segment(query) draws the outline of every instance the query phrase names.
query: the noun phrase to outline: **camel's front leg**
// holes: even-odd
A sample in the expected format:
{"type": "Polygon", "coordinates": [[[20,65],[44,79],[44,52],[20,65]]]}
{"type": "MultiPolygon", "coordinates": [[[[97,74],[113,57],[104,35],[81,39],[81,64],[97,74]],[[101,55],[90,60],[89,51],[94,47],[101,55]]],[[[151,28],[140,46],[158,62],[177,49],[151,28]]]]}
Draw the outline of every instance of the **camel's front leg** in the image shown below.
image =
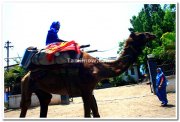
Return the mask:
{"type": "Polygon", "coordinates": [[[98,108],[96,100],[94,96],[95,95],[91,95],[92,98],[91,99],[92,101],[90,106],[93,113],[93,117],[100,117],[98,110],[98,108]]]}
{"type": "Polygon", "coordinates": [[[28,74],[22,79],[21,86],[21,99],[20,106],[21,110],[20,117],[25,117],[27,112],[28,107],[31,105],[31,101],[32,91],[30,88],[29,84],[30,80],[29,78],[29,74],[28,74]]]}
{"type": "Polygon", "coordinates": [[[28,92],[24,93],[24,91],[21,96],[21,101],[20,105],[21,111],[20,116],[21,118],[26,116],[26,115],[28,108],[31,104],[31,98],[32,92],[28,92]]]}

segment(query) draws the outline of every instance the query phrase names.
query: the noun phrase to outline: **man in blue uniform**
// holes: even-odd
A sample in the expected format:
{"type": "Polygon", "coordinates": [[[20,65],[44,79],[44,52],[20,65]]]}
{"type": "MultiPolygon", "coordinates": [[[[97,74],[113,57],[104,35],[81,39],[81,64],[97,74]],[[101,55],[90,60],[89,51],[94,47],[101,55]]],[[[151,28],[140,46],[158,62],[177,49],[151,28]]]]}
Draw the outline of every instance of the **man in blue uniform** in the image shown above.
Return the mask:
{"type": "Polygon", "coordinates": [[[50,30],[48,32],[46,40],[46,45],[51,44],[49,43],[60,42],[66,42],[63,40],[59,39],[58,35],[57,34],[60,28],[60,23],[58,20],[57,22],[53,22],[51,26],[50,25],[50,30]]]}

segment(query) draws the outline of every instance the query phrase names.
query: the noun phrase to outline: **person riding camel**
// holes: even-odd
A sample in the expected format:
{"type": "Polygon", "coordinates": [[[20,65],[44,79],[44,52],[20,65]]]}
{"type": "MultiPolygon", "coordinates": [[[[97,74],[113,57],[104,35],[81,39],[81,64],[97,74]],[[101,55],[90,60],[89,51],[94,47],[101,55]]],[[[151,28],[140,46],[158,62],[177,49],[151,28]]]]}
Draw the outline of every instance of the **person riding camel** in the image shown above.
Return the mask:
{"type": "Polygon", "coordinates": [[[49,43],[60,42],[66,42],[64,40],[60,39],[59,40],[58,34],[57,34],[60,28],[60,22],[58,21],[54,22],[53,22],[50,27],[50,31],[49,29],[46,40],[46,45],[51,44],[49,43]]]}

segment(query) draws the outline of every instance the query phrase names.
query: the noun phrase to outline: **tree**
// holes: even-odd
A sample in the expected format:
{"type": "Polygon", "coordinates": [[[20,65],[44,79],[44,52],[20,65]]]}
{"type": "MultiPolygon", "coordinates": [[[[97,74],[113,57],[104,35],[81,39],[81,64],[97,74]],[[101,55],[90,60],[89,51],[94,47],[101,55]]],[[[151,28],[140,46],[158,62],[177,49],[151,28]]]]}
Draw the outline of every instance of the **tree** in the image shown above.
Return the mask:
{"type": "Polygon", "coordinates": [[[175,24],[176,18],[175,19],[176,15],[176,8],[175,4],[171,4],[169,5],[165,5],[164,10],[165,10],[165,14],[163,22],[162,21],[164,33],[169,32],[175,32],[176,30],[175,31],[176,27],[176,22],[175,24]]]}
{"type": "Polygon", "coordinates": [[[119,48],[117,52],[117,54],[121,53],[123,50],[125,42],[125,40],[121,42],[119,42],[119,48]]]}
{"type": "Polygon", "coordinates": [[[176,25],[175,22],[176,8],[175,4],[165,4],[163,9],[162,9],[160,4],[144,4],[144,6],[137,16],[133,16],[131,20],[130,18],[131,25],[132,23],[133,29],[137,32],[146,32],[146,31],[154,33],[157,37],[154,41],[150,42],[149,43],[145,49],[144,49],[142,54],[138,59],[137,63],[140,64],[146,64],[147,60],[147,54],[148,54],[152,53],[156,55],[156,57],[162,59],[162,60],[166,60],[174,56],[173,60],[174,58],[175,60],[175,42],[170,44],[166,44],[168,39],[166,37],[166,40],[163,34],[168,35],[164,34],[168,32],[173,32],[175,36],[176,25]],[[168,52],[168,56],[164,56],[167,54],[168,52]]]}
{"type": "Polygon", "coordinates": [[[5,71],[4,74],[4,86],[9,88],[10,87],[12,89],[14,89],[12,88],[20,84],[21,79],[26,73],[26,72],[23,68],[19,66],[16,66],[14,67],[8,71],[5,71]]]}
{"type": "Polygon", "coordinates": [[[163,60],[170,60],[175,61],[175,52],[176,54],[175,49],[175,37],[176,37],[174,32],[168,32],[164,34],[163,34],[161,38],[159,39],[162,41],[162,45],[154,49],[152,52],[155,56],[155,57],[160,59],[163,60]]]}

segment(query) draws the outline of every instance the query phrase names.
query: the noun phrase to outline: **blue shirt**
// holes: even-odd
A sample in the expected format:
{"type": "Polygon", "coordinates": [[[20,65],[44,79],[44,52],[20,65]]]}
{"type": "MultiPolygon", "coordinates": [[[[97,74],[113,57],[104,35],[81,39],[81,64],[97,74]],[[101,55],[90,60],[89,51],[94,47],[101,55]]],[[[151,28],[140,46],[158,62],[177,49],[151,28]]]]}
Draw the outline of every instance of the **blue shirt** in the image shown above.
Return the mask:
{"type": "Polygon", "coordinates": [[[46,45],[51,44],[49,43],[60,42],[59,38],[57,32],[58,34],[58,30],[57,30],[53,28],[51,28],[48,32],[46,40],[46,45]]]}

